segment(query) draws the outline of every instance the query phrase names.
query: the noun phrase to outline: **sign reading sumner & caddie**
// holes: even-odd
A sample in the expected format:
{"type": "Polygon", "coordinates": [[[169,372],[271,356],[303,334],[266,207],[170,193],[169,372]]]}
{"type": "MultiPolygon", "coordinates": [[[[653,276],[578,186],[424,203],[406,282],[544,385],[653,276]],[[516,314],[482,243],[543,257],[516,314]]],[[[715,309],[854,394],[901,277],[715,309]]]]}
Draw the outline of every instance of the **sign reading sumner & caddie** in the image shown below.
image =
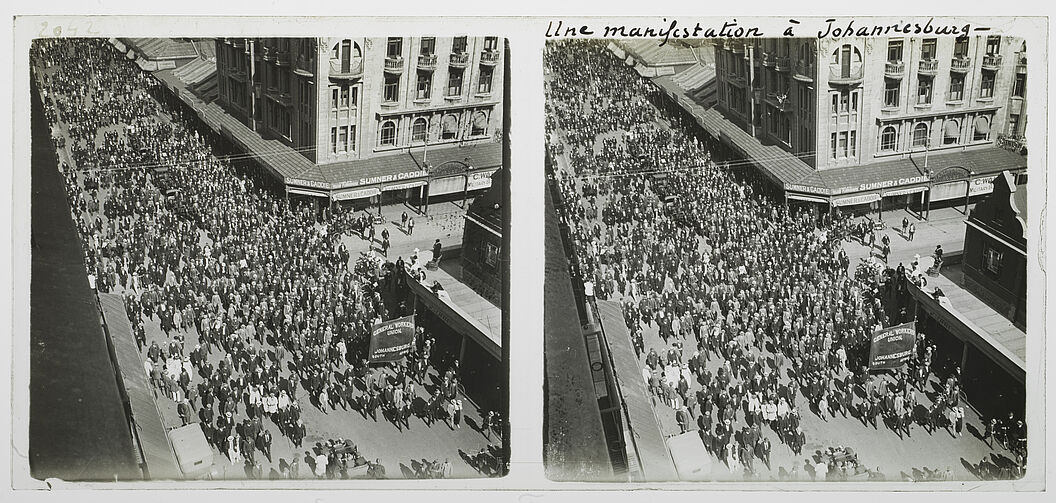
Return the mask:
{"type": "Polygon", "coordinates": [[[373,325],[372,334],[369,345],[369,364],[396,361],[410,353],[413,347],[415,332],[414,314],[404,317],[378,323],[373,325]]]}
{"type": "Polygon", "coordinates": [[[916,339],[915,322],[910,322],[876,331],[872,334],[869,365],[869,370],[895,369],[901,366],[911,358],[916,339]]]}

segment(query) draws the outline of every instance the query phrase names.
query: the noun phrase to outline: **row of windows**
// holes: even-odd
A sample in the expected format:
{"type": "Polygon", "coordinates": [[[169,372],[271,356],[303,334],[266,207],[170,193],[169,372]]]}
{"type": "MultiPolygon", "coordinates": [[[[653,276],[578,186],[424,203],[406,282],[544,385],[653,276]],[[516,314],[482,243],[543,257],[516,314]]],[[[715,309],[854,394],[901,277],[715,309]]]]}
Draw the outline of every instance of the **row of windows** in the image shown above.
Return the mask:
{"type": "MultiPolygon", "coordinates": [[[[388,37],[386,45],[386,56],[392,58],[397,58],[402,57],[404,39],[401,37],[388,37]]],[[[436,41],[435,37],[421,37],[419,47],[419,55],[431,55],[435,54],[436,41]]],[[[468,44],[468,40],[466,36],[454,37],[452,44],[452,52],[458,54],[462,54],[467,52],[468,44]]],[[[484,37],[484,43],[483,50],[488,51],[498,51],[498,37],[484,37]]]]}
{"type": "MultiPolygon", "coordinates": [[[[881,129],[879,151],[884,152],[892,152],[897,150],[900,144],[898,128],[893,125],[888,125],[881,129]]],[[[956,119],[948,119],[943,122],[943,145],[951,145],[961,143],[963,135],[960,121],[956,119]]],[[[921,122],[913,126],[911,140],[911,148],[930,148],[931,128],[928,123],[921,122]]],[[[980,116],[975,119],[973,130],[970,135],[972,141],[985,141],[989,139],[989,133],[992,117],[980,116]]]]}
{"type": "MultiPolygon", "coordinates": [[[[936,59],[937,53],[937,39],[933,38],[923,39],[921,43],[920,56],[920,60],[930,61],[936,59]]],[[[889,40],[888,47],[887,60],[891,62],[901,62],[904,58],[904,40],[889,40]]],[[[969,37],[963,36],[955,39],[954,46],[954,58],[963,58],[968,56],[969,52],[969,37]]],[[[1001,40],[1001,36],[988,36],[986,40],[985,51],[986,55],[996,55],[1000,53],[1001,40]]]]}
{"type": "MultiPolygon", "coordinates": [[[[934,79],[930,77],[920,76],[917,82],[915,105],[932,105],[934,96],[934,79]]],[[[884,108],[891,108],[900,106],[901,87],[901,80],[895,79],[885,79],[884,100],[884,108]]],[[[945,101],[954,102],[964,101],[965,74],[951,73],[949,86],[945,101]]],[[[993,98],[996,80],[996,72],[984,70],[981,73],[979,93],[979,99],[986,99],[993,98]]],[[[1016,92],[1022,93],[1016,96],[1021,96],[1025,89],[1025,78],[1023,84],[1016,92]]]]}
{"type": "MultiPolygon", "coordinates": [[[[438,140],[457,140],[460,136],[461,129],[457,116],[448,113],[441,119],[438,140]]],[[[387,120],[382,123],[379,133],[379,146],[394,146],[400,144],[396,121],[387,120]]],[[[426,117],[417,117],[412,122],[410,144],[423,144],[428,141],[429,121],[426,117]]],[[[480,137],[488,134],[488,117],[486,113],[479,111],[473,114],[469,130],[470,137],[480,137]]]]}
{"type": "MultiPolygon", "coordinates": [[[[450,68],[449,70],[445,96],[452,97],[461,96],[463,92],[465,71],[459,68],[450,68]]],[[[414,99],[419,100],[430,99],[433,81],[433,73],[425,71],[417,71],[414,99]]],[[[385,102],[398,102],[400,98],[400,75],[386,75],[385,78],[383,98],[385,102]]],[[[487,94],[492,92],[493,68],[481,64],[477,88],[477,94],[487,94]]]]}

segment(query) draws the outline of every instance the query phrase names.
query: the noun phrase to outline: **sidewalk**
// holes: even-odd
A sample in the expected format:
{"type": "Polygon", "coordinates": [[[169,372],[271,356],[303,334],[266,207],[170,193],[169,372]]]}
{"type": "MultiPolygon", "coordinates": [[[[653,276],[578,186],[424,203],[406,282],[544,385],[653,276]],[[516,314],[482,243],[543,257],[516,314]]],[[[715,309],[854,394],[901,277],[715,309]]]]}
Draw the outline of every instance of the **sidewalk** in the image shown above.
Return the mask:
{"type": "Polygon", "coordinates": [[[932,210],[929,221],[919,220],[914,213],[904,210],[885,212],[884,222],[889,226],[876,234],[876,247],[870,250],[867,244],[863,245],[856,240],[844,242],[843,246],[851,260],[851,268],[856,267],[858,259],[872,256],[881,257],[881,239],[885,233],[890,237],[891,253],[886,263],[895,268],[900,262],[908,268],[918,254],[922,257],[931,256],[937,245],[941,245],[946,255],[962,251],[966,228],[965,221],[967,217],[957,208],[943,208],[936,210],[932,210]],[[902,234],[901,225],[904,216],[917,228],[912,241],[902,234]]]}

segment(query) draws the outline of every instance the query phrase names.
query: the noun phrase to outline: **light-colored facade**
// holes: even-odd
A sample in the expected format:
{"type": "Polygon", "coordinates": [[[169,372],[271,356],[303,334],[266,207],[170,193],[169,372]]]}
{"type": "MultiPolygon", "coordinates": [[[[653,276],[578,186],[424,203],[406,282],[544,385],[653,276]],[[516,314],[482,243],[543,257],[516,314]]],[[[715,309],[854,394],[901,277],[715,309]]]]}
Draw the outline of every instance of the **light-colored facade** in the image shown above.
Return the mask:
{"type": "Polygon", "coordinates": [[[498,37],[363,37],[355,38],[222,38],[216,40],[219,104],[265,139],[274,139],[294,149],[325,171],[327,165],[342,165],[390,155],[414,153],[499,141],[502,133],[503,51],[498,37]]]}
{"type": "Polygon", "coordinates": [[[864,165],[920,155],[990,147],[1003,135],[1021,136],[1026,122],[1025,87],[1025,45],[1021,38],[984,35],[968,37],[843,38],[833,41],[801,38],[731,41],[715,45],[719,110],[762,142],[783,148],[817,170],[864,165]]]}

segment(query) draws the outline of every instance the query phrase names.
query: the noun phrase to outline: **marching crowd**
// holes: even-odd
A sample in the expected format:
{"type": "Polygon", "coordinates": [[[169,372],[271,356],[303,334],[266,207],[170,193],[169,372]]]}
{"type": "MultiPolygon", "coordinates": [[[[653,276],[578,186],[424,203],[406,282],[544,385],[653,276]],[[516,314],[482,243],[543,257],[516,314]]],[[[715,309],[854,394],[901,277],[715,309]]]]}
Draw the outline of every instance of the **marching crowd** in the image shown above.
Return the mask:
{"type": "MultiPolygon", "coordinates": [[[[911,320],[897,299],[905,295],[905,269],[853,270],[841,243],[853,230],[845,217],[819,218],[810,211],[792,211],[744,183],[733,166],[712,159],[704,141],[678,127],[679,117],[667,117],[659,90],[606,50],[604,41],[565,41],[548,44],[546,54],[548,155],[567,160],[567,170],[557,161],[549,179],[559,195],[559,215],[572,237],[572,275],[585,283],[588,298],[619,300],[649,391],[672,412],[681,430],[700,429],[707,449],[727,464],[732,474],[743,467],[746,476],[756,476],[756,460],[770,468],[770,441],[761,433],[768,428],[797,455],[806,441],[800,418],[809,411],[826,421],[838,414],[879,429],[878,422],[900,435],[911,435],[916,423],[929,432],[942,427],[960,436],[964,420],[959,369],[937,380],[932,372],[933,345],[920,333],[910,362],[887,378],[868,373],[869,342],[872,331],[911,320]],[[656,328],[661,346],[646,348],[644,330],[656,328]],[[936,399],[924,398],[929,382],[935,385],[936,399]]],[[[866,474],[855,458],[829,464],[819,480],[866,474]]]]}
{"type": "MultiPolygon", "coordinates": [[[[410,415],[459,429],[463,412],[458,361],[435,350],[433,335],[419,326],[414,350],[404,361],[379,367],[368,365],[367,350],[372,324],[412,313],[400,278],[419,262],[416,256],[396,264],[367,253],[354,258],[341,239],[346,226],[327,223],[360,221],[349,212],[326,216],[322,223],[308,207],[298,207],[259,188],[227,160],[212,156],[210,147],[178,109],[169,110],[152,97],[158,83],[99,38],[36,41],[32,55],[50,123],[64,128],[72,165],[62,162],[67,194],[83,244],[90,284],[101,292],[121,293],[144,357],[144,367],[159,395],[173,401],[184,424],[199,421],[208,441],[237,464],[244,460],[247,475],[259,472],[262,455],[270,462],[272,440],[266,421],[300,448],[308,432],[301,410],[310,405],[324,412],[350,408],[377,421],[377,413],[401,430],[411,427],[410,415]],[[164,342],[148,341],[147,326],[159,325],[164,342]]],[[[347,477],[349,465],[369,465],[371,475],[383,476],[384,467],[331,447],[314,465],[316,477],[347,477]]],[[[493,412],[484,416],[484,432],[498,431],[498,417],[493,412]]],[[[373,224],[360,226],[359,233],[373,236],[373,224]]]]}

